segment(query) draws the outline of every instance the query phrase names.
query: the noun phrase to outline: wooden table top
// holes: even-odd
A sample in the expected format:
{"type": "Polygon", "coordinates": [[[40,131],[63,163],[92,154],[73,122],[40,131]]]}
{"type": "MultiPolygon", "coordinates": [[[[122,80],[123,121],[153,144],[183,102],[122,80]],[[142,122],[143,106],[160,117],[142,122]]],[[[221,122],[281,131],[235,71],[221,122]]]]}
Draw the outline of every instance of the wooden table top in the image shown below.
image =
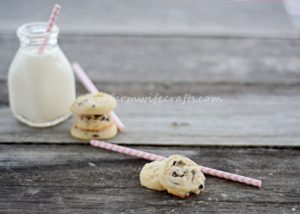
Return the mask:
{"type": "MultiPolygon", "coordinates": [[[[296,30],[288,16],[281,1],[156,0],[151,1],[141,0],[118,1],[92,0],[88,2],[79,0],[69,1],[56,1],[62,5],[62,12],[58,23],[61,29],[59,40],[61,47],[70,61],[78,61],[83,67],[99,89],[113,94],[118,97],[136,98],[130,101],[119,100],[116,111],[126,126],[126,131],[110,141],[161,155],[183,154],[202,165],[263,180],[262,190],[208,176],[204,193],[185,200],[178,199],[163,192],[156,192],[141,187],[139,183],[139,171],[147,161],[90,147],[86,143],[70,137],[69,131],[72,119],[54,127],[42,129],[31,128],[17,122],[10,112],[8,100],[7,75],[9,65],[18,48],[18,41],[15,34],[16,28],[23,23],[47,19],[54,1],[41,2],[34,0],[29,4],[19,0],[12,0],[1,3],[0,12],[0,192],[0,213],[149,213],[221,213],[298,213],[300,208],[300,95],[300,41],[296,30]],[[196,102],[192,103],[184,101],[188,95],[196,102]],[[168,99],[168,102],[158,100],[160,96],[168,99]],[[152,102],[140,100],[146,97],[152,102]],[[179,98],[174,102],[169,100],[179,98]]],[[[77,82],[77,95],[87,93],[81,84],[77,82]]]]}

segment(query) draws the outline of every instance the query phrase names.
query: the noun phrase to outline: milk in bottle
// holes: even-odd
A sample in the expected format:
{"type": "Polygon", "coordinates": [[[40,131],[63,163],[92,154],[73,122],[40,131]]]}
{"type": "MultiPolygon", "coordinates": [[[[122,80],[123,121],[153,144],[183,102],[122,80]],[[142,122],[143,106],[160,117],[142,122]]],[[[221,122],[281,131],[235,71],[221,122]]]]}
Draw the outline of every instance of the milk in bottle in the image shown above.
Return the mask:
{"type": "Polygon", "coordinates": [[[75,79],[69,62],[57,43],[57,38],[59,31],[58,27],[54,26],[52,32],[46,33],[47,23],[30,23],[22,26],[17,30],[17,34],[20,40],[20,47],[11,64],[8,77],[9,97],[10,106],[13,114],[20,121],[28,125],[38,127],[45,127],[57,124],[68,118],[71,114],[70,107],[75,98],[75,79]],[[48,37],[48,42],[42,52],[40,51],[46,37],[48,37]]]}

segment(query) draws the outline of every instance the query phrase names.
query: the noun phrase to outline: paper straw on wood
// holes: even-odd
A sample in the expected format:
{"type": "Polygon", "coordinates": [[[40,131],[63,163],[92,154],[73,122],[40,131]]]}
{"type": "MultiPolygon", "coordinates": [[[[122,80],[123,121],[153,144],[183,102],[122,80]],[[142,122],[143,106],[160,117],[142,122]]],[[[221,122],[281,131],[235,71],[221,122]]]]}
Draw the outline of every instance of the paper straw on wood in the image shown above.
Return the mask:
{"type": "Polygon", "coordinates": [[[204,174],[206,174],[217,177],[221,178],[225,178],[225,179],[233,181],[250,185],[255,186],[259,188],[261,187],[262,183],[262,181],[256,179],[243,176],[235,174],[222,171],[206,167],[202,166],[201,165],[201,169],[204,174]]]}
{"type": "MultiPolygon", "coordinates": [[[[55,24],[61,8],[61,6],[57,4],[55,4],[53,8],[52,12],[49,19],[47,27],[46,32],[49,33],[51,32],[53,27],[55,24]]],[[[48,34],[45,38],[43,45],[40,47],[39,52],[40,53],[42,53],[47,45],[49,40],[49,36],[48,34]]]]}
{"type": "MultiPolygon", "coordinates": [[[[107,150],[116,152],[128,155],[154,161],[157,160],[163,160],[167,158],[165,157],[154,154],[138,150],[125,147],[109,143],[103,141],[91,140],[90,143],[92,146],[102,148],[107,150]]],[[[201,169],[203,173],[209,175],[241,183],[253,186],[260,188],[262,184],[262,181],[256,179],[243,176],[222,171],[202,166],[201,165],[201,169]]]]}
{"type": "MultiPolygon", "coordinates": [[[[74,71],[77,77],[82,83],[89,92],[94,93],[98,92],[98,90],[96,87],[87,75],[85,71],[82,68],[77,62],[74,62],[72,65],[74,71]]],[[[125,127],[123,123],[115,113],[115,112],[112,111],[111,114],[110,114],[114,122],[117,126],[120,131],[124,131],[125,127]]]]}

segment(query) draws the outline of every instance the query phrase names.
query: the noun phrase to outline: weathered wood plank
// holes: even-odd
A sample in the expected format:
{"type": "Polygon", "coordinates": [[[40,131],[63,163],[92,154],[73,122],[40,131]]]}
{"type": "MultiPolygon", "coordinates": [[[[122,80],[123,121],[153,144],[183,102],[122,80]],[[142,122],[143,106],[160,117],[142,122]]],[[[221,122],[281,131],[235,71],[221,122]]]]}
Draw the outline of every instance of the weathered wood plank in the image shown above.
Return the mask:
{"type": "Polygon", "coordinates": [[[103,212],[150,213],[173,212],[190,213],[194,212],[239,213],[243,212],[252,213],[290,213],[299,209],[300,184],[299,177],[300,167],[299,163],[300,159],[299,150],[254,149],[194,148],[173,147],[169,148],[142,147],[138,148],[166,156],[173,154],[181,154],[191,158],[200,164],[261,179],[263,180],[263,186],[261,190],[247,186],[207,176],[206,191],[202,194],[183,201],[162,192],[152,191],[141,187],[138,178],[140,169],[146,161],[86,146],[71,145],[67,147],[54,145],[22,145],[0,145],[0,212],[20,212],[24,213],[37,212],[103,212]]]}
{"type": "MultiPolygon", "coordinates": [[[[299,94],[300,90],[300,85],[296,84],[273,84],[267,85],[259,84],[225,84],[219,83],[215,84],[205,83],[192,83],[188,82],[170,83],[171,82],[162,83],[158,82],[154,83],[128,82],[121,83],[111,82],[96,82],[96,86],[103,91],[109,93],[113,94],[120,97],[125,96],[135,96],[139,97],[143,96],[147,97],[150,96],[154,97],[156,95],[177,97],[178,96],[183,96],[187,94],[190,94],[194,96],[201,96],[222,97],[226,96],[237,95],[242,96],[243,94],[256,96],[257,95],[261,96],[263,95],[267,96],[271,95],[290,96],[295,96],[299,94]]],[[[6,81],[0,81],[0,106],[8,106],[8,90],[6,81]]],[[[78,94],[82,94],[87,93],[87,91],[80,82],[77,82],[77,90],[78,94]]]]}
{"type": "MultiPolygon", "coordinates": [[[[86,70],[94,82],[137,83],[196,83],[200,85],[203,83],[226,84],[258,84],[262,85],[267,84],[300,84],[300,40],[293,39],[289,40],[244,39],[222,38],[197,38],[173,37],[105,37],[63,36],[61,39],[61,45],[70,61],[77,60],[86,70]]],[[[18,47],[18,40],[13,36],[0,35],[0,79],[6,81],[9,65],[18,47]]]]}
{"type": "MultiPolygon", "coordinates": [[[[298,94],[280,95],[257,95],[241,94],[243,95],[220,96],[218,100],[197,102],[188,104],[188,98],[183,105],[183,97],[181,97],[182,102],[171,101],[167,102],[159,101],[159,97],[152,100],[133,100],[125,101],[119,100],[119,104],[116,111],[127,127],[126,132],[120,134],[111,141],[119,144],[164,145],[220,145],[243,146],[300,146],[300,135],[299,131],[300,123],[300,98],[298,94]]],[[[0,110],[0,134],[2,143],[21,143],[25,142],[48,143],[81,143],[70,137],[69,132],[71,125],[71,120],[52,128],[44,129],[34,129],[18,123],[13,117],[7,107],[2,107],[0,110]]]]}
{"type": "Polygon", "coordinates": [[[14,33],[16,28],[22,24],[27,22],[38,21],[47,21],[51,9],[54,3],[60,3],[63,9],[59,19],[59,24],[63,32],[94,34],[134,34],[163,35],[167,34],[204,35],[224,35],[247,36],[264,36],[271,37],[296,36],[296,32],[289,20],[281,1],[240,1],[198,0],[129,0],[125,2],[121,0],[108,1],[104,0],[91,0],[87,2],[80,0],[67,1],[67,0],[50,0],[46,2],[42,2],[38,0],[32,0],[30,4],[20,0],[10,0],[2,3],[0,9],[0,32],[5,32],[14,33]]]}
{"type": "MultiPolygon", "coordinates": [[[[221,97],[234,95],[243,96],[241,95],[266,96],[272,95],[287,96],[295,96],[299,94],[300,90],[300,85],[296,84],[230,84],[218,83],[214,84],[208,83],[198,83],[182,82],[174,83],[168,82],[164,83],[156,82],[152,83],[130,82],[122,82],[118,83],[114,82],[95,82],[96,86],[103,91],[109,93],[113,94],[119,97],[126,96],[146,97],[150,96],[154,97],[156,95],[176,97],[179,96],[185,96],[186,94],[190,94],[194,96],[221,97]]],[[[6,81],[0,81],[0,106],[8,106],[8,90],[6,81]]],[[[80,95],[88,92],[87,91],[80,82],[77,82],[77,93],[80,95]]]]}

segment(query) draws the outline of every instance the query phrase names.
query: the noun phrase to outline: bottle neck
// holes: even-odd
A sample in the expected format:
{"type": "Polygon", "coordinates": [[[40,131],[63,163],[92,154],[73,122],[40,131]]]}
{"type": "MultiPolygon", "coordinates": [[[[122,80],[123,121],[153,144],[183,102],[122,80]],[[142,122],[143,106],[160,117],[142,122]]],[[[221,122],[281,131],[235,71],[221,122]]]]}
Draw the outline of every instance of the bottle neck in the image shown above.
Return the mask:
{"type": "Polygon", "coordinates": [[[45,44],[44,39],[36,40],[37,39],[32,40],[34,39],[23,38],[25,39],[20,39],[20,47],[23,48],[29,47],[32,48],[38,48],[44,45],[46,45],[47,49],[53,48],[57,46],[57,39],[49,39],[45,44]]]}
{"type": "Polygon", "coordinates": [[[18,28],[17,33],[18,36],[20,41],[20,47],[23,48],[29,47],[32,48],[38,48],[45,45],[48,50],[57,46],[57,39],[59,31],[58,27],[54,26],[51,32],[47,32],[47,23],[37,22],[39,23],[30,23],[23,25],[22,26],[18,28]]]}

